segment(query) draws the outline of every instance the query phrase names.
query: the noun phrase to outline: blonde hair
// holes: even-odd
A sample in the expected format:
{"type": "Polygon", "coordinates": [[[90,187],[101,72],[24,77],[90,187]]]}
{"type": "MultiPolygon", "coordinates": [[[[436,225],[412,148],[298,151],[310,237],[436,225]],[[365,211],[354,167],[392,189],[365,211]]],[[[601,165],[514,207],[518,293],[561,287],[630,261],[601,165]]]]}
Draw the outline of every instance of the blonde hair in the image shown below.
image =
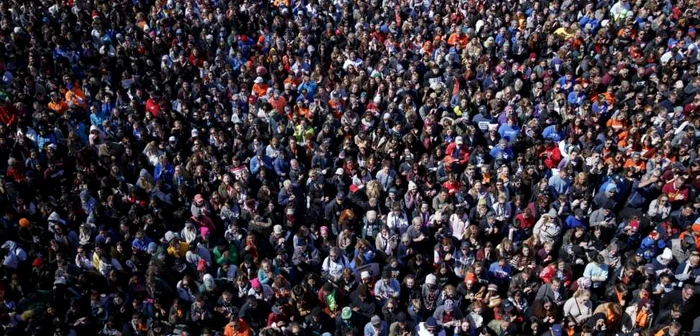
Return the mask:
{"type": "Polygon", "coordinates": [[[382,188],[378,181],[374,180],[367,182],[366,186],[365,186],[368,199],[371,198],[376,198],[377,200],[381,199],[382,192],[382,188]]]}
{"type": "Polygon", "coordinates": [[[574,298],[578,298],[581,297],[586,296],[590,297],[591,295],[590,291],[582,288],[579,288],[573,295],[574,298]]]}

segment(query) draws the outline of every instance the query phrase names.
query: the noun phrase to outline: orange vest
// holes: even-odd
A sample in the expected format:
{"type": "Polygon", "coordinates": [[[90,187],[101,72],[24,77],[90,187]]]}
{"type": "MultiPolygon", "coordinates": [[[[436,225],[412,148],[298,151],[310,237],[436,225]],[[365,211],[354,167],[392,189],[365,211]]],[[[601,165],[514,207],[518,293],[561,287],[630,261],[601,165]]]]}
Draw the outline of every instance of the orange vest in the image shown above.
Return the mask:
{"type": "Polygon", "coordinates": [[[48,104],[48,108],[52,110],[57,114],[61,114],[65,112],[68,108],[68,107],[67,103],[63,100],[61,100],[55,103],[51,101],[48,104]]]}

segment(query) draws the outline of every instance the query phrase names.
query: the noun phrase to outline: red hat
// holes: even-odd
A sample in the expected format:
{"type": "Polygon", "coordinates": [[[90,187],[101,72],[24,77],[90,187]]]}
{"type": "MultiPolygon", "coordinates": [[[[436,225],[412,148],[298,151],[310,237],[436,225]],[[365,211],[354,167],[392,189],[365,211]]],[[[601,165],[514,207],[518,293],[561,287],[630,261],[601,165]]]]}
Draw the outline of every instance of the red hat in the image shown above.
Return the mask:
{"type": "Polygon", "coordinates": [[[655,240],[659,238],[659,235],[657,231],[655,230],[654,230],[649,233],[649,238],[650,238],[655,240]]]}
{"type": "Polygon", "coordinates": [[[630,220],[628,224],[628,227],[633,228],[633,229],[638,230],[639,228],[639,221],[637,220],[630,220]]]}
{"type": "Polygon", "coordinates": [[[537,57],[535,53],[530,53],[529,58],[530,59],[536,59],[537,57]]]}
{"type": "Polygon", "coordinates": [[[36,257],[32,263],[32,266],[35,267],[39,267],[43,265],[44,263],[44,259],[40,257],[36,257]]]}

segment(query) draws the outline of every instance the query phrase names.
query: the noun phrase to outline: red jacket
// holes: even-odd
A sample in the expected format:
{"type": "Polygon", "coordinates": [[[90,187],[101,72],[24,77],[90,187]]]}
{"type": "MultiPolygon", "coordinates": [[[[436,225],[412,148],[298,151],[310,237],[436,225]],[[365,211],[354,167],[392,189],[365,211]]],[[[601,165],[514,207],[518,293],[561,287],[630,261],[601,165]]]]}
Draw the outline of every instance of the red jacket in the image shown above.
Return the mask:
{"type": "Polygon", "coordinates": [[[542,159],[546,167],[550,169],[557,167],[562,158],[559,150],[557,146],[553,146],[548,149],[546,148],[540,151],[538,155],[539,158],[542,159]]]}
{"type": "Polygon", "coordinates": [[[469,149],[466,145],[462,144],[459,148],[459,152],[456,156],[455,153],[457,150],[457,145],[454,141],[447,146],[446,151],[446,156],[452,157],[458,160],[461,165],[466,165],[468,162],[470,154],[469,149]]]}
{"type": "MultiPolygon", "coordinates": [[[[557,276],[556,261],[543,268],[539,275],[540,279],[545,283],[550,283],[553,278],[557,276]]],[[[562,284],[567,288],[571,283],[572,279],[572,275],[570,269],[564,269],[562,276],[562,284]]]]}
{"type": "Polygon", "coordinates": [[[8,126],[10,126],[16,122],[16,114],[13,107],[9,106],[5,105],[7,106],[0,106],[0,122],[8,126]]]}

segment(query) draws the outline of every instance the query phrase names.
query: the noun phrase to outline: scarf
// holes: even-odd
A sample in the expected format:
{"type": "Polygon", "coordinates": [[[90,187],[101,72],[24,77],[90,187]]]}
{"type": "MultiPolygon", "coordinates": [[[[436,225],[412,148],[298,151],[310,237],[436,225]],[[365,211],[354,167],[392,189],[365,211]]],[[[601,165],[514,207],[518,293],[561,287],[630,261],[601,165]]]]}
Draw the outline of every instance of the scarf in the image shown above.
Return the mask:
{"type": "Polygon", "coordinates": [[[648,318],[648,314],[642,309],[643,310],[639,310],[636,316],[635,321],[635,327],[638,328],[644,328],[647,326],[648,318]]]}
{"type": "Polygon", "coordinates": [[[335,291],[332,292],[325,295],[325,300],[328,307],[331,312],[335,312],[337,307],[335,296],[335,291]]]}
{"type": "Polygon", "coordinates": [[[613,311],[609,308],[607,308],[606,311],[606,325],[610,326],[614,324],[617,320],[617,317],[613,311]]]}
{"type": "Polygon", "coordinates": [[[624,297],[623,293],[616,289],[615,292],[616,297],[618,302],[622,302],[624,299],[624,297]]]}

